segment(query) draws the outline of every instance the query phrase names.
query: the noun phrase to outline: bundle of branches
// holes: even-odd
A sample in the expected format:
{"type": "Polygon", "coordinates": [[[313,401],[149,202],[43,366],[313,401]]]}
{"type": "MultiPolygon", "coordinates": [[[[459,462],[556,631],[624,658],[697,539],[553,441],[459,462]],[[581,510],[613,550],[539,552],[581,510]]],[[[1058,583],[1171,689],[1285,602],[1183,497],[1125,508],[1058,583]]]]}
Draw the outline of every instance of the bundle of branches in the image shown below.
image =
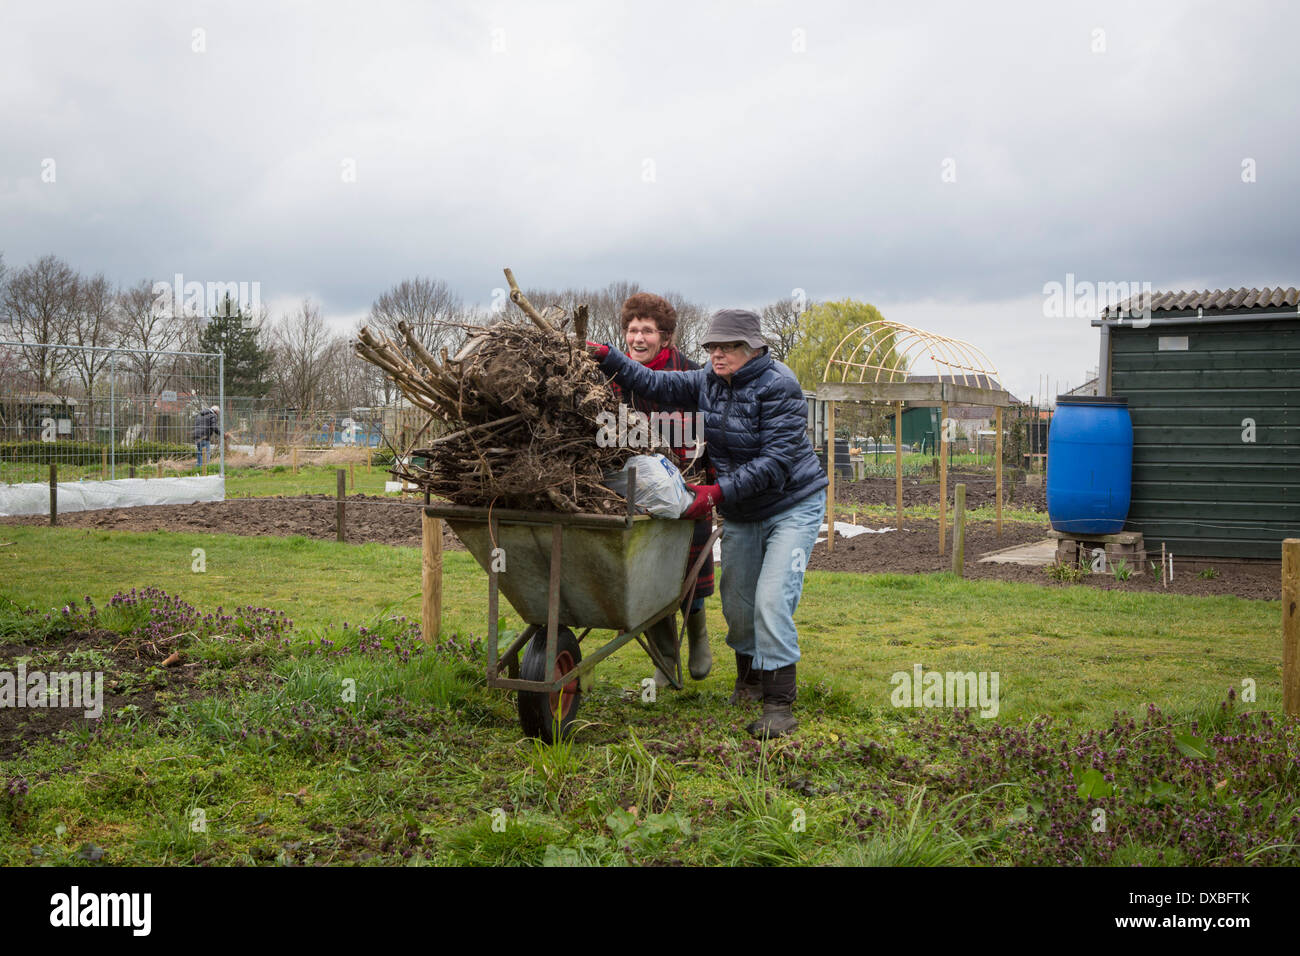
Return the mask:
{"type": "Polygon", "coordinates": [[[355,347],[360,357],[384,369],[411,402],[448,426],[449,432],[410,449],[391,471],[395,476],[457,504],[570,512],[617,513],[627,506],[621,497],[601,484],[603,473],[623,467],[632,450],[599,446],[597,415],[606,410],[617,414],[619,404],[601,371],[585,351],[585,306],[579,306],[572,318],[572,337],[536,310],[520,292],[509,269],[505,270],[513,299],[529,322],[500,321],[490,326],[464,326],[470,338],[454,358],[443,348],[439,360],[427,351],[405,323],[398,324],[413,362],[400,345],[363,327],[355,347]],[[427,460],[425,465],[410,464],[415,457],[427,460]]]}

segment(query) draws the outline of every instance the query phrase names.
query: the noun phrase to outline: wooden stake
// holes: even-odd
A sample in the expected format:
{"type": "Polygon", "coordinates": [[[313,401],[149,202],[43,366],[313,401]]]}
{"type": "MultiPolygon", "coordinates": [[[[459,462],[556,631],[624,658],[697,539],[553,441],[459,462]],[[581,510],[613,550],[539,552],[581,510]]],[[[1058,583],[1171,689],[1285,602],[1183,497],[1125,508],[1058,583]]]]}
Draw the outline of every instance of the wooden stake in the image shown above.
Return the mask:
{"type": "Polygon", "coordinates": [[[337,541],[341,543],[345,541],[345,506],[346,484],[346,475],[343,469],[339,468],[336,472],[337,482],[336,525],[337,541]]]}
{"type": "Polygon", "coordinates": [[[939,550],[941,557],[945,552],[946,522],[946,499],[948,462],[947,458],[948,446],[947,438],[948,402],[941,402],[940,438],[939,449],[940,481],[939,517],[939,550]]]}
{"type": "Polygon", "coordinates": [[[367,445],[367,464],[367,474],[371,473],[372,463],[372,447],[369,445],[367,445]]]}
{"type": "Polygon", "coordinates": [[[50,526],[57,526],[57,465],[51,461],[49,468],[49,492],[50,496],[49,519],[50,526]]]}
{"type": "Polygon", "coordinates": [[[423,512],[422,523],[422,603],[421,630],[423,641],[431,644],[437,641],[441,630],[442,580],[442,520],[423,512]]]}
{"type": "Polygon", "coordinates": [[[954,530],[952,564],[952,572],[959,577],[963,576],[964,568],[965,514],[966,484],[958,483],[955,488],[954,530]]]}
{"type": "Polygon", "coordinates": [[[896,527],[900,532],[903,528],[903,496],[902,473],[902,428],[903,402],[895,402],[895,429],[896,511],[896,527]]]}
{"type": "Polygon", "coordinates": [[[101,449],[101,479],[107,480],[108,474],[107,449],[101,449]]]}
{"type": "Polygon", "coordinates": [[[355,490],[355,470],[353,462],[349,462],[348,466],[349,482],[349,490],[355,490]]]}
{"type": "Polygon", "coordinates": [[[292,472],[295,476],[298,474],[298,450],[297,445],[291,448],[292,472]]]}
{"type": "Polygon", "coordinates": [[[1282,541],[1282,575],[1283,652],[1282,659],[1283,705],[1285,714],[1292,717],[1300,716],[1300,539],[1290,538],[1282,541]]]}
{"type": "Polygon", "coordinates": [[[134,462],[129,465],[129,477],[133,479],[136,477],[136,472],[134,462]]]}
{"type": "Polygon", "coordinates": [[[826,410],[827,432],[827,449],[826,456],[828,481],[827,494],[828,501],[826,510],[828,531],[827,544],[828,553],[834,551],[835,525],[835,468],[834,401],[828,401],[826,410]]]}
{"type": "Polygon", "coordinates": [[[1162,541],[1161,550],[1161,581],[1163,587],[1167,587],[1167,578],[1166,573],[1167,569],[1166,550],[1166,544],[1162,541]]]}
{"type": "Polygon", "coordinates": [[[995,516],[995,534],[1000,538],[1002,531],[1003,477],[1003,408],[999,406],[996,410],[995,455],[995,489],[996,495],[995,516]]]}

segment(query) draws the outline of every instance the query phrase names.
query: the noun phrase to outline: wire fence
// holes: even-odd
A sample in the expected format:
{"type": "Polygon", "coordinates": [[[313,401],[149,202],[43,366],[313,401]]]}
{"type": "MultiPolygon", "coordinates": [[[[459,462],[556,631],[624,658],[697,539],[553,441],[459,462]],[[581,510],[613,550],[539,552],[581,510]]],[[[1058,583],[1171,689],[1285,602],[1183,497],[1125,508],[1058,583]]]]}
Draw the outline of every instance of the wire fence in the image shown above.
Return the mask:
{"type": "Polygon", "coordinates": [[[224,475],[224,436],[223,355],[218,354],[0,341],[0,485],[49,481],[50,465],[55,465],[59,482],[204,474],[224,475]]]}

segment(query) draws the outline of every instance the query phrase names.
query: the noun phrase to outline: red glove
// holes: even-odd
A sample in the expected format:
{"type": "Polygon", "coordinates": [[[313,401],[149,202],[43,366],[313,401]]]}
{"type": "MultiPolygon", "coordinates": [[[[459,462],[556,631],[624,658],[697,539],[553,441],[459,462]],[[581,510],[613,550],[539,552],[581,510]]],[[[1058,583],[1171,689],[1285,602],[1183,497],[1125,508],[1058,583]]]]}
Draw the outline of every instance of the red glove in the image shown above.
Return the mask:
{"type": "Polygon", "coordinates": [[[721,503],[723,499],[722,491],[719,485],[694,485],[686,484],[687,488],[695,493],[695,498],[693,502],[680,517],[687,519],[701,519],[706,517],[716,504],[721,503]]]}
{"type": "Polygon", "coordinates": [[[586,341],[586,347],[589,354],[598,361],[602,360],[609,354],[609,346],[589,341],[586,341]]]}

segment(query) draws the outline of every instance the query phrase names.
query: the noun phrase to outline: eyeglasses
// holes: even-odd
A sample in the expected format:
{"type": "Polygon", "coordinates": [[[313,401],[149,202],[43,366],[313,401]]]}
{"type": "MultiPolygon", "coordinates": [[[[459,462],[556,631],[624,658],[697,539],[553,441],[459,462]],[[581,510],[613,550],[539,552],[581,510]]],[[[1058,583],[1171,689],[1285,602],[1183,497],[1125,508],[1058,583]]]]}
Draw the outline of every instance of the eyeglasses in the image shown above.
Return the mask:
{"type": "Polygon", "coordinates": [[[712,343],[704,347],[709,354],[711,354],[716,351],[720,351],[727,353],[738,351],[747,346],[746,342],[732,342],[730,343],[712,343]]]}

